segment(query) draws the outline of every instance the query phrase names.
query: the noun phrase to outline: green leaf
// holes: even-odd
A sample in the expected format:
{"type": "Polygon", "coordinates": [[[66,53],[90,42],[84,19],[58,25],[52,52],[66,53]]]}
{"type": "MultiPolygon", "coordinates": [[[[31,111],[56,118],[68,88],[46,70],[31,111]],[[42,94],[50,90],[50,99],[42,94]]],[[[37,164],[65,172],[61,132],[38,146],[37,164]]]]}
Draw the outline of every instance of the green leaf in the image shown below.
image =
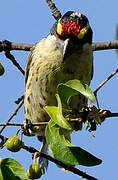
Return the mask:
{"type": "Polygon", "coordinates": [[[87,84],[83,84],[80,80],[74,79],[75,80],[71,80],[66,83],[62,83],[58,85],[58,92],[62,102],[67,105],[69,102],[69,100],[71,97],[80,93],[85,96],[85,97],[93,102],[96,102],[96,99],[94,94],[90,88],[87,84]]]}
{"type": "Polygon", "coordinates": [[[46,139],[50,141],[47,141],[48,145],[52,145],[54,143],[58,140],[59,142],[63,142],[63,144],[67,146],[71,145],[70,131],[68,131],[62,128],[59,127],[61,126],[58,126],[53,120],[49,120],[51,121],[47,124],[49,124],[49,128],[51,129],[54,136],[53,137],[54,141],[52,141],[52,137],[51,134],[46,134],[48,138],[49,139],[46,139]]]}
{"type": "Polygon", "coordinates": [[[4,180],[2,175],[1,168],[1,158],[0,160],[0,180],[4,180]]]}
{"type": "Polygon", "coordinates": [[[3,176],[3,180],[28,180],[26,172],[24,168],[15,160],[11,158],[4,158],[6,159],[2,159],[1,162],[1,167],[0,165],[2,176],[3,176]]]}
{"type": "Polygon", "coordinates": [[[59,95],[57,93],[56,96],[58,104],[58,107],[54,106],[45,106],[44,108],[45,110],[49,115],[53,121],[61,127],[69,130],[72,130],[71,126],[64,117],[62,113],[62,107],[59,95]]]}
{"type": "MultiPolygon", "coordinates": [[[[4,180],[16,180],[16,176],[15,175],[9,167],[3,166],[2,169],[2,173],[4,180]]],[[[20,178],[20,180],[21,180],[21,179],[20,178]]]]}
{"type": "MultiPolygon", "coordinates": [[[[116,30],[116,40],[118,40],[118,25],[117,23],[116,30]]],[[[116,53],[118,57],[118,49],[116,49],[116,53]]]]}
{"type": "Polygon", "coordinates": [[[72,165],[80,165],[89,166],[93,166],[101,164],[102,161],[94,156],[83,149],[79,147],[77,147],[71,144],[69,140],[66,137],[65,131],[56,124],[51,120],[48,124],[46,128],[46,139],[49,146],[50,151],[53,156],[58,159],[67,164],[72,165]]]}
{"type": "Polygon", "coordinates": [[[3,75],[5,70],[4,69],[4,68],[1,63],[0,61],[0,76],[2,76],[3,75]]]}

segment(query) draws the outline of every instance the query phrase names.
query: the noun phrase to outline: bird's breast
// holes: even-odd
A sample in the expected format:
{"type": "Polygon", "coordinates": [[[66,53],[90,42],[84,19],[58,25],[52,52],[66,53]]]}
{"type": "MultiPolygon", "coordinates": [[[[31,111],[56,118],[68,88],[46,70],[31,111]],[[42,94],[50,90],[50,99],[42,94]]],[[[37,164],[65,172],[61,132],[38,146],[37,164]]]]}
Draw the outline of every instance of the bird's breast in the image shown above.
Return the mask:
{"type": "MultiPolygon", "coordinates": [[[[87,43],[81,50],[77,49],[79,50],[68,57],[64,62],[63,60],[63,56],[62,49],[58,46],[58,42],[54,36],[49,36],[48,38],[44,39],[36,45],[31,55],[32,59],[30,64],[29,73],[27,80],[25,91],[25,101],[24,99],[26,118],[31,120],[31,122],[35,122],[48,121],[49,119],[48,115],[46,113],[43,108],[44,106],[49,105],[56,105],[56,100],[55,96],[56,90],[57,85],[62,82],[63,83],[68,81],[72,79],[78,79],[85,83],[89,84],[91,79],[92,69],[92,52],[91,48],[87,43]]],[[[72,102],[72,106],[74,106],[74,107],[78,106],[78,102],[81,103],[81,107],[85,105],[85,101],[79,101],[76,97],[76,101],[72,102]]],[[[40,135],[45,133],[44,132],[45,127],[38,127],[37,130],[40,135]]]]}

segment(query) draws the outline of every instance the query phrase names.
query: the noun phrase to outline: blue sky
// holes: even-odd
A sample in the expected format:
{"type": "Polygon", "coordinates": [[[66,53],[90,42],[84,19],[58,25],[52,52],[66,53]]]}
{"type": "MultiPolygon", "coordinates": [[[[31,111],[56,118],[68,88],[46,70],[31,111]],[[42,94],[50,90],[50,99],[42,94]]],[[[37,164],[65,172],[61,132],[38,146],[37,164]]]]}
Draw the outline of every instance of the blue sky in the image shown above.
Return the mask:
{"type": "MultiPolygon", "coordinates": [[[[44,0],[24,0],[17,1],[15,0],[10,1],[8,0],[0,1],[0,40],[6,39],[14,42],[25,43],[34,43],[47,36],[51,27],[55,21],[51,15],[50,10],[44,0]]],[[[103,160],[101,165],[94,167],[89,167],[78,166],[79,169],[87,173],[96,177],[100,180],[114,180],[118,179],[118,173],[117,175],[118,168],[117,164],[118,158],[118,144],[117,140],[118,124],[118,118],[108,118],[102,125],[98,127],[95,133],[96,138],[93,138],[91,134],[85,131],[73,133],[72,137],[73,143],[87,150],[103,160]]],[[[93,0],[69,0],[71,1],[55,0],[55,2],[62,14],[69,10],[79,11],[87,16],[93,31],[93,42],[115,40],[115,35],[116,25],[118,22],[118,12],[117,14],[118,1],[114,0],[110,1],[106,0],[101,0],[97,1],[93,0]]],[[[5,75],[0,77],[0,122],[5,122],[16,106],[14,102],[16,99],[24,93],[24,77],[12,64],[9,60],[5,58],[4,53],[0,53],[0,60],[4,66],[5,70],[5,75]]],[[[90,86],[94,91],[97,86],[117,68],[118,62],[118,58],[116,55],[115,50],[94,52],[94,76],[90,86]]],[[[118,79],[118,75],[117,75],[103,87],[98,94],[99,103],[101,108],[108,109],[114,112],[118,112],[118,107],[117,94],[118,88],[117,83],[118,79]]],[[[63,172],[52,163],[50,163],[47,173],[42,178],[42,180],[47,179],[47,180],[54,179],[59,180],[60,178],[71,180],[79,179],[77,175],[70,173],[63,172]]],[[[9,157],[14,157],[27,169],[31,162],[31,154],[23,150],[14,154],[4,149],[0,151],[0,158],[9,157]]],[[[17,51],[12,51],[12,53],[24,69],[29,52],[17,51]]],[[[41,145],[36,142],[36,138],[31,138],[23,137],[27,145],[34,145],[38,150],[41,145]]],[[[24,110],[23,107],[12,121],[13,122],[22,122],[24,117],[24,110]]],[[[4,130],[3,134],[8,136],[14,135],[17,129],[13,127],[9,127],[4,130]]]]}

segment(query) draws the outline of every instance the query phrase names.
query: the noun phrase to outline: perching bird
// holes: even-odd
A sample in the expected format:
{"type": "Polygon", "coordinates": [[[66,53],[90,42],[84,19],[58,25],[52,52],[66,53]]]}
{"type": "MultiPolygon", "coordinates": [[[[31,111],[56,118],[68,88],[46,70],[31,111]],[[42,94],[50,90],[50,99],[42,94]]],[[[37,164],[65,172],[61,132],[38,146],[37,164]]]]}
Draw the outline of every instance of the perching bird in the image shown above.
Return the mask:
{"type": "MultiPolygon", "coordinates": [[[[93,70],[93,56],[91,47],[92,39],[92,30],[89,24],[87,17],[80,13],[71,11],[68,11],[65,15],[54,24],[49,35],[45,38],[38,42],[32,49],[28,58],[25,74],[25,97],[24,101],[25,109],[25,119],[29,120],[33,123],[44,122],[49,121],[49,117],[43,108],[44,106],[49,105],[56,105],[56,97],[55,99],[56,88],[59,83],[63,82],[63,83],[73,79],[77,79],[89,85],[92,78],[93,70]]],[[[71,99],[70,106],[71,108],[80,111],[85,106],[87,106],[87,101],[83,95],[79,95],[71,99]]],[[[32,133],[36,135],[40,138],[40,137],[45,137],[45,126],[37,126],[31,129],[30,129],[32,133]]],[[[42,151],[47,153],[47,145],[45,139],[46,138],[42,138],[43,146],[42,151]]],[[[42,158],[42,168],[45,168],[47,165],[47,161],[42,158]]]]}

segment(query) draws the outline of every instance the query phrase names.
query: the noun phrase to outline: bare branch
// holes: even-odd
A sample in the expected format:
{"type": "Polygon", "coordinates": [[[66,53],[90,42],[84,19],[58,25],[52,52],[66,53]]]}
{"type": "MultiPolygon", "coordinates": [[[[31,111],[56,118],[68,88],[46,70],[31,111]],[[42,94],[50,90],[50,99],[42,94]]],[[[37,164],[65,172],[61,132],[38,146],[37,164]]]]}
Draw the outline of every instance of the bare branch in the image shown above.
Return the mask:
{"type": "MultiPolygon", "coordinates": [[[[32,123],[32,126],[45,126],[49,123],[47,122],[42,122],[38,123],[32,123]]],[[[7,122],[7,126],[23,126],[25,124],[21,123],[8,123],[7,122]]],[[[6,123],[1,123],[0,126],[5,126],[6,124],[6,123]]]]}
{"type": "MultiPolygon", "coordinates": [[[[33,147],[24,145],[22,148],[27,151],[31,153],[35,153],[38,152],[38,155],[44,158],[45,158],[50,161],[64,168],[64,169],[74,173],[75,174],[76,174],[82,177],[83,178],[85,178],[89,180],[97,180],[96,178],[89,175],[84,172],[83,172],[78,169],[68,165],[59,160],[56,159],[46,154],[40,152],[33,147]]],[[[0,148],[4,148],[3,147],[6,142],[8,138],[4,136],[0,135],[1,142],[0,143],[0,148]]]]}
{"type": "Polygon", "coordinates": [[[118,48],[118,40],[113,40],[115,41],[100,42],[93,43],[92,46],[93,51],[103,50],[116,49],[118,48]]]}
{"type": "MultiPolygon", "coordinates": [[[[0,41],[0,52],[8,50],[10,51],[13,50],[17,50],[30,51],[31,49],[34,45],[34,44],[18,43],[11,42],[7,40],[3,40],[5,41],[0,41]]],[[[93,51],[103,50],[116,49],[118,48],[118,41],[109,41],[107,42],[97,42],[92,44],[92,47],[93,51]]]]}
{"type": "Polygon", "coordinates": [[[46,0],[46,1],[52,12],[53,17],[57,20],[59,20],[61,17],[61,12],[60,12],[52,1],[53,0],[46,0]]]}
{"type": "MultiPolygon", "coordinates": [[[[104,118],[114,117],[118,117],[118,113],[113,113],[108,110],[103,110],[101,111],[105,112],[105,114],[103,113],[104,114],[99,114],[101,118],[105,117],[104,118]]],[[[75,122],[80,122],[78,123],[83,122],[84,112],[81,112],[81,115],[79,117],[75,118],[67,118],[68,122],[74,123],[75,122]]],[[[1,123],[0,126],[19,126],[23,127],[25,125],[22,123],[9,123],[9,121],[6,125],[6,123],[1,123]]],[[[33,123],[30,125],[35,126],[45,126],[49,123],[47,122],[40,122],[38,123],[33,123]]],[[[90,114],[88,112],[88,118],[95,118],[93,117],[94,115],[93,113],[93,116],[91,116],[91,111],[90,114]]],[[[99,109],[98,112],[100,111],[99,109]]]]}
{"type": "Polygon", "coordinates": [[[97,94],[98,90],[100,90],[110,79],[118,73],[118,69],[116,69],[113,73],[100,84],[94,92],[95,96],[97,94]]]}
{"type": "Polygon", "coordinates": [[[21,102],[23,98],[24,100],[24,95],[22,95],[22,96],[18,98],[15,102],[17,105],[20,103],[20,100],[21,102]]]}
{"type": "Polygon", "coordinates": [[[17,50],[30,51],[34,44],[19,43],[17,43],[11,42],[7,40],[2,40],[4,41],[0,41],[0,52],[9,50],[9,51],[13,50],[17,50]]]}
{"type": "Polygon", "coordinates": [[[110,114],[106,116],[106,118],[113,117],[118,117],[118,113],[108,113],[110,114]]]}
{"type": "Polygon", "coordinates": [[[32,153],[39,152],[39,156],[40,156],[47,159],[48,160],[64,168],[64,169],[74,173],[75,174],[76,174],[82,177],[83,178],[85,178],[89,180],[98,180],[96,178],[89,175],[82,171],[81,171],[78,169],[66,164],[61,161],[54,158],[46,154],[42,153],[41,153],[34,148],[30,146],[31,147],[27,146],[24,145],[23,149],[24,149],[29,152],[32,153]]]}
{"type": "Polygon", "coordinates": [[[7,125],[17,113],[19,109],[20,109],[24,102],[24,99],[22,99],[18,105],[9,118],[4,125],[0,130],[0,134],[1,134],[3,130],[4,130],[7,125]]]}
{"type": "Polygon", "coordinates": [[[15,59],[13,55],[11,54],[9,50],[6,50],[5,52],[5,56],[10,60],[11,60],[14,65],[19,69],[17,70],[21,70],[20,71],[24,76],[25,73],[21,66],[19,64],[15,59]]]}

